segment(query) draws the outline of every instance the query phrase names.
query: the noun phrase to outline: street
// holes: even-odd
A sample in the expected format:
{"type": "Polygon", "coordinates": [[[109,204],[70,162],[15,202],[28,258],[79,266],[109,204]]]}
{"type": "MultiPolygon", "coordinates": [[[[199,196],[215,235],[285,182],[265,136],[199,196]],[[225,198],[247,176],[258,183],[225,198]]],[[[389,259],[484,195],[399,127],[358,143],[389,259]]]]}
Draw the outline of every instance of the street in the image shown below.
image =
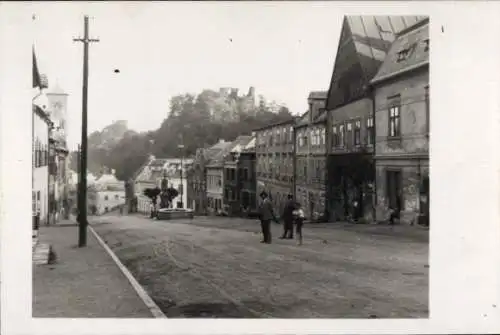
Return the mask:
{"type": "Polygon", "coordinates": [[[267,318],[411,318],[428,316],[428,242],[399,237],[369,234],[324,227],[304,228],[304,245],[298,246],[295,241],[278,239],[283,227],[273,224],[273,245],[259,244],[261,238],[257,221],[243,219],[198,217],[192,220],[172,221],[154,221],[137,216],[109,216],[98,219],[103,223],[94,225],[95,229],[128,268],[168,317],[267,318]]]}

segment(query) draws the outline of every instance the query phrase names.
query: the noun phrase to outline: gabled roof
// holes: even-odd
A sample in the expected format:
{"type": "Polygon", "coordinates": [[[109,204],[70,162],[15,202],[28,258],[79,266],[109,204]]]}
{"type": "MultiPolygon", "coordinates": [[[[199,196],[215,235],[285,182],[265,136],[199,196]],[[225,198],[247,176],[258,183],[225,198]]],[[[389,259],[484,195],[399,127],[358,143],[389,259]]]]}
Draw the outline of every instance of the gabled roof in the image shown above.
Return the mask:
{"type": "Polygon", "coordinates": [[[233,142],[221,142],[223,143],[218,143],[220,150],[217,151],[209,160],[207,167],[218,167],[222,166],[224,162],[224,158],[230,151],[232,147],[233,142]]]}
{"type": "Polygon", "coordinates": [[[429,35],[429,18],[422,20],[401,32],[393,43],[384,61],[379,70],[371,82],[373,84],[379,83],[398,75],[406,72],[429,64],[429,53],[428,49],[429,35]],[[408,56],[404,59],[398,60],[399,53],[403,51],[408,51],[408,56]]]}
{"type": "Polygon", "coordinates": [[[326,104],[326,109],[331,110],[356,100],[364,96],[367,91],[367,86],[378,70],[398,32],[425,18],[418,16],[345,16],[343,22],[336,57],[326,104]]]}
{"type": "Polygon", "coordinates": [[[242,153],[243,152],[255,152],[256,138],[257,137],[252,137],[252,138],[243,149],[242,153]]]}
{"type": "Polygon", "coordinates": [[[254,137],[250,136],[242,135],[243,136],[238,136],[232,143],[230,150],[231,153],[235,153],[242,152],[243,150],[248,144],[252,139],[254,137]]]}

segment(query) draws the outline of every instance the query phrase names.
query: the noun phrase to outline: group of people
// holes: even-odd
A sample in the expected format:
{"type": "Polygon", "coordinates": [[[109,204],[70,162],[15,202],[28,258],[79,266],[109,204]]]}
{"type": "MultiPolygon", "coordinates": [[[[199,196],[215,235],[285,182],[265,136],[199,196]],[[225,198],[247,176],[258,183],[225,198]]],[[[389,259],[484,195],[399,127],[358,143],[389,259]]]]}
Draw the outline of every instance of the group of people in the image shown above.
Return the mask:
{"type": "MultiPolygon", "coordinates": [[[[283,211],[282,215],[284,230],[280,239],[294,239],[294,224],[296,228],[296,233],[298,240],[298,244],[302,245],[303,240],[302,233],[302,228],[305,218],[304,212],[301,207],[301,204],[293,200],[293,196],[288,194],[288,199],[283,211]]],[[[263,239],[261,243],[271,244],[272,240],[271,231],[271,220],[279,224],[279,221],[275,214],[272,203],[267,192],[263,191],[259,194],[262,200],[259,209],[259,217],[261,224],[263,239]]]]}

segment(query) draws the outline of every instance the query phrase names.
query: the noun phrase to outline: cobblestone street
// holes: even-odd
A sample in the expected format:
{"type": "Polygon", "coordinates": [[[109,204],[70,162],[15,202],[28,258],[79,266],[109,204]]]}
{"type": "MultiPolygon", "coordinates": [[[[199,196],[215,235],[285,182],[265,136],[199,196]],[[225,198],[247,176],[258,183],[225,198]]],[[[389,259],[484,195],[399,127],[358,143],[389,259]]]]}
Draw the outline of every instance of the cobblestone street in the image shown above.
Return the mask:
{"type": "Polygon", "coordinates": [[[277,239],[283,227],[273,225],[273,245],[260,244],[259,225],[257,221],[228,218],[198,218],[182,221],[151,221],[140,216],[102,217],[103,223],[93,226],[148,292],[168,317],[214,317],[343,318],[395,318],[428,317],[428,242],[410,238],[376,235],[325,227],[305,228],[304,245],[298,246],[294,241],[277,239]]]}

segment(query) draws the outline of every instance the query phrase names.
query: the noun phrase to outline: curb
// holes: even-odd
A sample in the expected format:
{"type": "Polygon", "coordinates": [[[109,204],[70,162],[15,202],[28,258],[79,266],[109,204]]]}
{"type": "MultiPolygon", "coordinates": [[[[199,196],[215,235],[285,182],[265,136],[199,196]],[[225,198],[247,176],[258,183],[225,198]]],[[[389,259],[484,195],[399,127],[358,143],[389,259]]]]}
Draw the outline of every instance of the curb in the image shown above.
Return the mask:
{"type": "Polygon", "coordinates": [[[127,268],[123,264],[109,247],[102,239],[93,228],[89,225],[88,227],[101,246],[105,249],[128,280],[135,290],[136,292],[148,308],[152,314],[156,318],[167,318],[165,314],[161,310],[158,306],[133,276],[127,268]]]}

